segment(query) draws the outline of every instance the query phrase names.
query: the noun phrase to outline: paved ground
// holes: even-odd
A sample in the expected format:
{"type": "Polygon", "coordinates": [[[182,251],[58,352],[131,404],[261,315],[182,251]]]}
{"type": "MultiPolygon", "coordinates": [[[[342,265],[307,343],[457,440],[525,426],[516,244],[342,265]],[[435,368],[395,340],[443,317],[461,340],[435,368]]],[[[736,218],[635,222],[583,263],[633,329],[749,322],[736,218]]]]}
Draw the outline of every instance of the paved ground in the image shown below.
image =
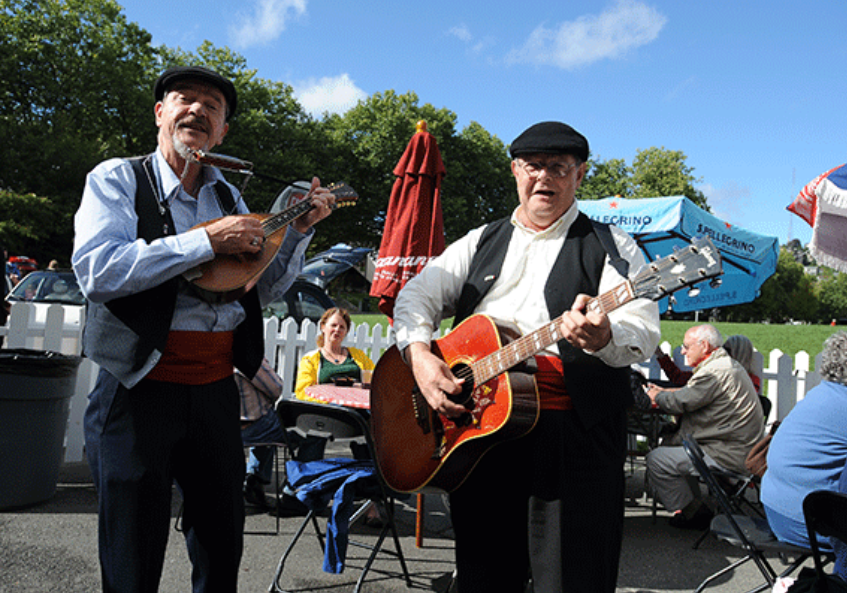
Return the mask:
{"type": "MultiPolygon", "coordinates": [[[[83,593],[99,591],[99,572],[96,556],[96,510],[95,495],[86,465],[75,464],[62,467],[57,493],[51,500],[28,508],[0,513],[0,593],[61,592],[83,593]]],[[[662,511],[656,523],[652,522],[650,505],[642,495],[642,470],[637,466],[628,480],[630,499],[627,508],[623,552],[618,584],[618,593],[672,593],[694,590],[702,579],[739,557],[738,550],[710,538],[696,551],[690,548],[698,533],[671,529],[662,511]]],[[[428,496],[423,548],[415,548],[413,498],[398,511],[403,548],[412,574],[413,590],[444,591],[452,569],[452,538],[447,515],[439,496],[428,496]]],[[[324,574],[320,568],[321,555],[315,540],[298,545],[298,552],[287,568],[284,584],[291,591],[350,591],[364,558],[363,552],[351,549],[347,571],[341,575],[324,574]]],[[[299,523],[298,519],[283,519],[280,535],[250,533],[245,536],[245,552],[241,567],[239,592],[261,593],[268,590],[280,554],[299,523]]],[[[190,567],[180,533],[172,532],[161,587],[162,592],[188,591],[190,567]]],[[[395,559],[377,562],[376,568],[384,572],[370,574],[363,589],[369,592],[398,592],[408,590],[397,576],[400,568],[395,559]]],[[[763,582],[753,563],[747,563],[705,591],[717,593],[748,591],[763,582]]],[[[275,519],[265,513],[248,516],[247,532],[274,531],[275,519]]],[[[375,539],[376,530],[356,527],[356,534],[369,539],[375,539]]]]}

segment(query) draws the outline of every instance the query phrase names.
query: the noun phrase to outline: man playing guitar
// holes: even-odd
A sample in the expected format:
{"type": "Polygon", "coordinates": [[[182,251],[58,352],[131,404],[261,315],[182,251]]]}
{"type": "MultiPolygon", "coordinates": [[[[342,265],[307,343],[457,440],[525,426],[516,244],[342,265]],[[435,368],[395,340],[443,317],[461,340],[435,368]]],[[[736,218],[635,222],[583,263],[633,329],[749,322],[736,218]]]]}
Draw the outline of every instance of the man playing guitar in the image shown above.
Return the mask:
{"type": "Polygon", "coordinates": [[[660,338],[658,307],[654,302],[640,297],[607,314],[585,308],[590,296],[601,294],[624,281],[625,267],[635,272],[645,261],[634,240],[618,228],[596,226],[579,212],[574,195],[586,172],[589,145],[583,136],[562,122],[542,122],[527,129],[511,144],[512,167],[520,202],[511,217],[477,228],[451,246],[404,287],[397,298],[394,323],[398,347],[411,367],[420,392],[434,411],[456,420],[468,415],[465,405],[456,397],[464,386],[444,360],[431,351],[431,333],[443,318],[455,315],[456,324],[478,313],[513,324],[525,335],[561,315],[558,330],[563,339],[535,357],[539,369],[534,375],[541,407],[537,423],[528,435],[496,445],[485,454],[460,486],[449,494],[455,536],[458,588],[462,593],[499,591],[521,593],[531,577],[535,592],[611,592],[615,589],[623,526],[625,430],[625,410],[631,402],[627,366],[650,357],[660,338]]]}

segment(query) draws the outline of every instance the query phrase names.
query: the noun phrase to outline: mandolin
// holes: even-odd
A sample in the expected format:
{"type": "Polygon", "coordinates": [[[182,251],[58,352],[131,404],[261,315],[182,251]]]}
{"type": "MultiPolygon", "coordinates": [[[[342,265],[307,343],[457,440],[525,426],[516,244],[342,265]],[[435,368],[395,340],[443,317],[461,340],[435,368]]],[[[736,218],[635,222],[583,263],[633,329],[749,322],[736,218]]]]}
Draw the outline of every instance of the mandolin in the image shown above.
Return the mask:
{"type": "MultiPolygon", "coordinates": [[[[387,350],[376,365],[371,382],[371,424],[378,466],[388,485],[396,491],[409,492],[430,490],[451,491],[461,484],[485,452],[497,443],[527,434],[537,422],[539,411],[538,395],[533,375],[515,371],[515,366],[562,339],[559,329],[561,317],[524,336],[509,326],[482,314],[469,317],[444,337],[433,341],[432,351],[446,362],[455,376],[465,379],[463,391],[454,397],[470,411],[456,420],[433,412],[417,387],[412,373],[395,345],[387,350]]],[[[648,264],[639,274],[589,302],[586,309],[607,313],[636,298],[655,300],[723,273],[720,254],[710,239],[706,236],[667,257],[648,264]]]]}
{"type": "MultiPolygon", "coordinates": [[[[260,252],[254,253],[228,254],[216,254],[215,258],[196,267],[184,274],[185,278],[191,282],[198,293],[211,302],[232,302],[252,288],[279,252],[285,233],[286,227],[293,221],[315,208],[307,198],[275,214],[257,213],[244,214],[261,221],[264,237],[260,252]]],[[[357,192],[345,183],[336,183],[327,188],[335,197],[334,208],[353,205],[358,198],[357,192]]],[[[192,228],[202,228],[220,219],[213,219],[199,224],[192,228]]]]}

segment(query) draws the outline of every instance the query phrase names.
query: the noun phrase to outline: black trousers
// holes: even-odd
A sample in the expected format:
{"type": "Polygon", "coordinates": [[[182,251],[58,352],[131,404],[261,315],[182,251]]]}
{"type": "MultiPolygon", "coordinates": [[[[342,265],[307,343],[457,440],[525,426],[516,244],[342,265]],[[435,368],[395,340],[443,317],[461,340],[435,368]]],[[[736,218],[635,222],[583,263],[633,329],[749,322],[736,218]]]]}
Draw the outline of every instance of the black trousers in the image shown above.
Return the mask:
{"type": "Polygon", "coordinates": [[[450,497],[451,513],[455,536],[458,589],[461,593],[485,592],[522,593],[531,575],[535,593],[615,593],[623,529],[624,503],[625,412],[613,414],[589,430],[585,429],[573,411],[543,411],[536,427],[525,437],[500,444],[486,453],[467,479],[450,497]]]}
{"type": "Polygon", "coordinates": [[[99,515],[99,551],[104,592],[149,593],[158,590],[172,517],[171,496],[174,480],[180,489],[184,500],[183,527],[192,568],[192,578],[194,593],[236,592],[238,572],[243,546],[244,507],[241,488],[244,474],[244,456],[241,442],[238,392],[232,377],[208,385],[192,386],[144,380],[131,390],[126,389],[107,373],[101,371],[85,415],[86,451],[98,493],[99,515]]]}

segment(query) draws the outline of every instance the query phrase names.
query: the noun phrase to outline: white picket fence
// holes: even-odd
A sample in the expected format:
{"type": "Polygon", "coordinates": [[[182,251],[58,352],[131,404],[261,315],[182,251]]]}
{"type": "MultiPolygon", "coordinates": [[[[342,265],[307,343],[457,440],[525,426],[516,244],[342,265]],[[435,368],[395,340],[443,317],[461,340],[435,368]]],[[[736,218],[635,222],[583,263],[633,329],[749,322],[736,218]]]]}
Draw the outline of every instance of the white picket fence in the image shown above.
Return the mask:
{"type": "MultiPolygon", "coordinates": [[[[6,326],[0,326],[0,336],[5,336],[3,347],[48,350],[69,354],[80,354],[84,311],[79,308],[55,304],[46,307],[27,303],[14,303],[6,326]]],[[[802,399],[807,391],[820,382],[818,374],[809,370],[810,356],[804,352],[797,353],[795,360],[778,350],[773,350],[769,355],[767,368],[763,368],[764,359],[761,353],[755,352],[755,364],[766,387],[766,394],[773,403],[769,421],[782,420],[798,400],[802,399]]],[[[307,320],[300,327],[290,318],[280,322],[274,318],[265,319],[265,353],[283,379],[285,392],[293,391],[297,363],[305,352],[316,347],[317,325],[307,320]]],[[[96,380],[98,366],[88,359],[83,359],[78,372],[76,388],[71,400],[68,427],[66,435],[65,462],[74,462],[83,460],[83,417],[88,395],[96,380]]],[[[390,326],[361,324],[352,328],[344,344],[363,349],[375,362],[394,342],[394,332],[390,326]]],[[[654,358],[638,366],[651,379],[665,378],[654,358]]],[[[672,354],[680,366],[682,358],[677,347],[672,354]]],[[[666,341],[662,346],[667,353],[672,348],[666,341]]],[[[11,397],[13,394],[0,394],[0,397],[11,397]]]]}

